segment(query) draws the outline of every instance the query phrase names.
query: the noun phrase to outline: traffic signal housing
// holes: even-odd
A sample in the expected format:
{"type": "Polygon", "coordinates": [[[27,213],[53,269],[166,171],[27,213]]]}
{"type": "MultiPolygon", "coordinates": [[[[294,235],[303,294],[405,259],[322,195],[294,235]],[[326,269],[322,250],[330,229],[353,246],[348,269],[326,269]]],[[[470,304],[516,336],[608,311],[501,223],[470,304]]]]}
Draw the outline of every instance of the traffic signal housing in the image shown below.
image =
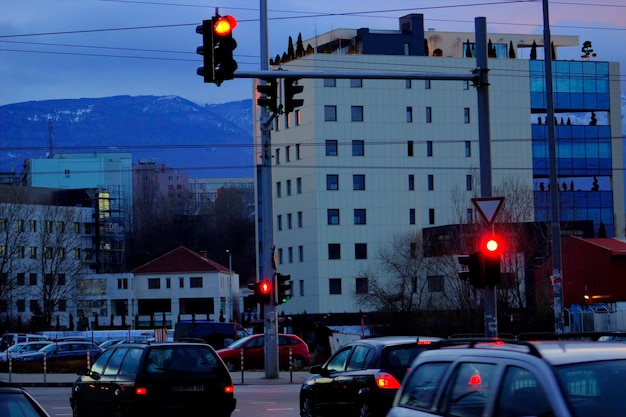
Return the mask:
{"type": "Polygon", "coordinates": [[[499,236],[493,235],[485,238],[482,243],[483,259],[484,280],[486,285],[494,286],[501,284],[501,259],[503,244],[502,240],[499,236]]]}
{"type": "Polygon", "coordinates": [[[458,260],[459,264],[465,266],[464,270],[458,272],[459,278],[462,280],[466,281],[475,288],[480,288],[484,287],[482,269],[482,255],[479,251],[468,255],[459,255],[458,260]]]}
{"type": "Polygon", "coordinates": [[[214,83],[219,86],[223,81],[233,79],[237,64],[233,57],[233,52],[238,45],[233,37],[232,32],[237,23],[235,18],[229,15],[225,16],[216,15],[210,20],[204,20],[202,25],[196,27],[196,32],[202,34],[203,38],[203,45],[197,48],[197,53],[204,56],[204,66],[198,68],[197,73],[204,78],[204,83],[214,83]]]}
{"type": "Polygon", "coordinates": [[[278,111],[278,99],[277,95],[278,91],[278,84],[277,79],[271,79],[269,80],[263,80],[264,84],[256,85],[257,92],[261,94],[261,97],[257,98],[257,105],[261,106],[274,113],[278,111]]]}
{"type": "Polygon", "coordinates": [[[277,273],[276,277],[277,283],[277,304],[279,305],[284,303],[291,299],[292,295],[292,283],[290,275],[285,275],[277,273]]]}
{"type": "Polygon", "coordinates": [[[298,99],[294,98],[295,95],[303,92],[304,87],[296,84],[299,79],[287,78],[284,81],[284,109],[285,113],[290,113],[296,108],[302,106],[304,101],[303,99],[298,99]]]}
{"type": "Polygon", "coordinates": [[[255,284],[254,289],[255,300],[259,303],[264,304],[269,304],[271,301],[272,283],[268,280],[261,280],[255,284]]]}

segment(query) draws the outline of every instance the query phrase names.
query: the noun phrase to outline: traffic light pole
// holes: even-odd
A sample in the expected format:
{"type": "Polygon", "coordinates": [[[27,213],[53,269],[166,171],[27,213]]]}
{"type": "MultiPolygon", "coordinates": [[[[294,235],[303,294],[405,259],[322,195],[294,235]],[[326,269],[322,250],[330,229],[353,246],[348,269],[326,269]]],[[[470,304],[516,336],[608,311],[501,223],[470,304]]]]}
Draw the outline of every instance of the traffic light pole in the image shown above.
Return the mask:
{"type": "MultiPolygon", "coordinates": [[[[274,276],[274,265],[273,261],[274,251],[272,190],[272,174],[271,167],[272,155],[270,126],[271,120],[266,109],[261,107],[261,141],[262,145],[261,156],[261,210],[261,224],[262,232],[260,268],[259,275],[259,280],[267,280],[273,284],[269,303],[263,304],[264,314],[265,362],[265,377],[269,379],[279,378],[278,347],[278,331],[276,309],[276,288],[274,276]]],[[[268,21],[267,0],[260,0],[260,48],[261,70],[267,71],[269,55],[268,50],[268,21]]]]}
{"type": "MultiPolygon", "coordinates": [[[[488,64],[486,18],[478,16],[475,20],[476,46],[476,63],[479,73],[480,79],[476,86],[478,101],[478,125],[481,197],[492,197],[492,172],[490,138],[490,126],[488,64]]],[[[485,336],[489,338],[497,337],[497,316],[496,293],[495,285],[484,284],[484,322],[485,336]]],[[[491,230],[484,224],[482,236],[491,230]]]]}

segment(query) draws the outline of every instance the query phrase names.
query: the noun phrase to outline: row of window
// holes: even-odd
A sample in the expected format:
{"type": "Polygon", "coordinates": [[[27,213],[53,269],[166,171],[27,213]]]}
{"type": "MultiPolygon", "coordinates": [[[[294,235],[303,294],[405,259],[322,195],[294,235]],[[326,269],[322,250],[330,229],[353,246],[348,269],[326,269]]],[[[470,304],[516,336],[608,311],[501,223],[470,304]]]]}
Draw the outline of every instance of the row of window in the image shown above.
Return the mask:
{"type": "MultiPolygon", "coordinates": [[[[286,195],[288,196],[292,195],[292,180],[290,179],[285,181],[286,195]]],[[[296,186],[295,186],[297,195],[298,194],[302,194],[302,178],[298,177],[297,179],[296,177],[296,186]]],[[[276,184],[276,197],[278,198],[282,197],[282,182],[278,181],[276,184]]]]}
{"type": "MultiPolygon", "coordinates": [[[[324,105],[324,121],[331,122],[338,121],[337,105],[324,105]]],[[[364,106],[350,106],[351,122],[364,122],[364,106]]],[[[433,110],[431,106],[425,106],[425,116],[424,123],[433,123],[433,110]]],[[[406,109],[406,122],[411,124],[414,120],[413,113],[413,107],[409,105],[406,109]]],[[[464,123],[469,124],[470,122],[470,108],[466,106],[463,110],[463,115],[464,123]]]]}
{"type": "MultiPolygon", "coordinates": [[[[8,253],[6,246],[0,244],[0,257],[10,256],[19,259],[29,258],[32,259],[37,259],[38,255],[38,247],[34,246],[24,247],[26,246],[17,246],[12,253],[8,253]]],[[[54,247],[45,247],[43,250],[43,259],[51,259],[56,258],[62,260],[67,258],[66,249],[62,247],[52,248],[54,247]]],[[[87,249],[73,248],[71,251],[72,259],[89,261],[93,259],[93,250],[87,249]]]]}
{"type": "MultiPolygon", "coordinates": [[[[363,88],[363,79],[349,79],[349,88],[363,88]]],[[[328,78],[323,80],[324,87],[329,88],[333,88],[337,86],[337,80],[328,78]]],[[[410,90],[413,86],[413,80],[409,79],[405,79],[405,88],[410,90]]],[[[424,80],[424,89],[428,90],[432,88],[432,80],[424,80]]],[[[464,90],[469,90],[469,81],[465,80],[462,84],[464,90]]]]}
{"type": "MultiPolygon", "coordinates": [[[[339,174],[326,174],[326,189],[329,191],[337,191],[340,189],[339,184],[339,174]]],[[[360,191],[365,190],[365,175],[361,174],[353,174],[353,188],[351,189],[360,191]]],[[[434,175],[428,174],[426,178],[427,180],[427,189],[432,192],[435,188],[434,175]]],[[[409,173],[408,178],[408,191],[415,191],[415,175],[409,173]]],[[[473,179],[472,175],[466,175],[466,190],[471,191],[473,188],[473,179]]]]}
{"type": "MultiPolygon", "coordinates": [[[[172,288],[172,279],[168,277],[163,279],[161,278],[148,278],[148,289],[161,289],[161,284],[164,279],[165,283],[165,288],[168,289],[172,288]]],[[[203,277],[189,277],[189,288],[203,288],[203,277]]],[[[178,277],[178,288],[185,288],[185,277],[178,277]]],[[[122,281],[118,280],[118,289],[127,289],[127,282],[125,283],[122,281]]]]}
{"type": "MultiPolygon", "coordinates": [[[[15,285],[19,286],[23,286],[28,285],[33,286],[38,285],[38,273],[31,273],[17,272],[14,277],[15,281],[15,285]]],[[[44,275],[43,284],[48,286],[57,285],[61,286],[66,284],[66,274],[53,274],[49,273],[44,275]]],[[[4,286],[8,285],[9,281],[9,274],[6,272],[0,274],[0,286],[4,286]]]]}
{"type": "MultiPolygon", "coordinates": [[[[325,141],[325,156],[339,156],[339,144],[338,140],[330,139],[325,141]]],[[[352,140],[351,144],[352,156],[365,156],[365,142],[362,140],[352,140]]],[[[415,141],[411,140],[407,140],[407,156],[411,157],[415,156],[415,141]]],[[[432,157],[434,153],[433,145],[433,141],[429,140],[425,142],[426,146],[426,157],[432,157]]],[[[465,157],[471,157],[472,151],[471,141],[463,141],[465,157]]]]}
{"type": "MultiPolygon", "coordinates": [[[[340,225],[340,209],[336,208],[327,209],[327,224],[333,226],[340,225]]],[[[353,209],[353,220],[355,225],[367,225],[366,217],[367,219],[366,209],[353,209]]],[[[416,208],[409,208],[409,224],[416,224],[416,208]]],[[[435,224],[435,208],[429,208],[428,211],[429,220],[428,221],[431,226],[435,224]]]]}
{"type": "MultiPolygon", "coordinates": [[[[27,220],[19,219],[14,222],[15,231],[20,232],[36,233],[38,230],[38,224],[37,220],[27,220]]],[[[47,220],[43,222],[43,231],[47,233],[66,233],[66,222],[60,221],[53,221],[47,220]]],[[[6,218],[0,218],[0,232],[6,232],[10,230],[9,220],[6,218]]],[[[81,234],[81,222],[72,222],[72,232],[76,234],[81,234]]],[[[83,234],[88,235],[92,234],[92,223],[83,223],[83,234]]]]}

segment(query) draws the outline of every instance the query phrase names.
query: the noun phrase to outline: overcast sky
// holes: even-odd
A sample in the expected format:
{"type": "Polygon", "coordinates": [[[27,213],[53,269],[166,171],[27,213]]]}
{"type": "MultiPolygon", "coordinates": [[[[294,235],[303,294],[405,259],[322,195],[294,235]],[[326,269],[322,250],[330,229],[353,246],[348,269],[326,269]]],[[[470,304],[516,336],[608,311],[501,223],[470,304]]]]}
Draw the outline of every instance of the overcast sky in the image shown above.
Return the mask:
{"type": "MultiPolygon", "coordinates": [[[[259,21],[259,0],[0,0],[0,105],[24,101],[121,95],[176,95],[198,103],[219,103],[249,98],[252,94],[252,82],[247,79],[227,81],[221,87],[203,83],[196,71],[203,58],[194,52],[201,43],[201,36],[195,33],[195,27],[204,19],[210,19],[218,7],[221,15],[232,14],[239,22],[234,34],[239,46],[234,53],[240,70],[260,70],[259,21]]],[[[543,33],[542,1],[470,0],[267,0],[269,16],[270,58],[286,50],[289,35],[295,40],[300,32],[304,40],[337,28],[398,29],[398,18],[409,13],[424,13],[426,28],[447,31],[474,31],[474,17],[485,16],[489,33],[543,33]]],[[[590,39],[599,60],[620,61],[622,89],[626,91],[626,3],[622,0],[550,0],[551,35],[579,35],[581,44],[590,39]]],[[[559,50],[559,59],[580,59],[580,46],[559,50]]]]}

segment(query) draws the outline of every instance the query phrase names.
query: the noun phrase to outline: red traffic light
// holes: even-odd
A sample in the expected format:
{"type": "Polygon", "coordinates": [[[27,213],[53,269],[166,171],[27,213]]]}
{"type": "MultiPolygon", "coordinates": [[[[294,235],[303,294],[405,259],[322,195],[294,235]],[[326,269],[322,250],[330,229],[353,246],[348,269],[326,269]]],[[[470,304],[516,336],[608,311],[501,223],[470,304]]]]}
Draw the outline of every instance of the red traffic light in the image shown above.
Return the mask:
{"type": "Polygon", "coordinates": [[[503,240],[498,236],[494,235],[490,235],[485,237],[482,242],[482,252],[487,256],[498,256],[502,254],[503,250],[503,245],[504,247],[503,240]]]}
{"type": "Polygon", "coordinates": [[[237,23],[235,18],[229,15],[220,17],[215,21],[214,26],[214,33],[219,36],[225,36],[230,34],[235,27],[236,27],[237,23]]]}
{"type": "Polygon", "coordinates": [[[264,295],[265,296],[270,294],[271,290],[271,284],[269,281],[265,280],[259,282],[258,287],[260,295],[264,295]]]}

